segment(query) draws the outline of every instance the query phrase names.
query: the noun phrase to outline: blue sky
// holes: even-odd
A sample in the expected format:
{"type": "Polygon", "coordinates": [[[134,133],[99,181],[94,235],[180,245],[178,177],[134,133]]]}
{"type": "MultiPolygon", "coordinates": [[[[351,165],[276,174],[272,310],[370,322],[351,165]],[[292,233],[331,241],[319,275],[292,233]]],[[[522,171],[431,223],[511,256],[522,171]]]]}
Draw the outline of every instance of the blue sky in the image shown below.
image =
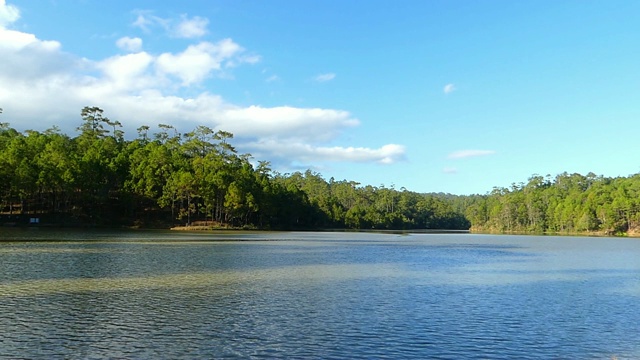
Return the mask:
{"type": "Polygon", "coordinates": [[[0,105],[4,110],[0,119],[18,129],[44,130],[54,125],[73,136],[81,120],[79,114],[82,106],[100,106],[109,118],[122,122],[130,139],[138,126],[169,123],[186,133],[199,124],[234,133],[237,150],[250,153],[258,160],[270,160],[274,170],[284,173],[309,169],[320,172],[324,177],[421,192],[488,193],[493,187],[525,182],[533,174],[554,176],[564,171],[623,177],[640,172],[640,147],[634,137],[640,132],[640,1],[499,1],[415,1],[185,0],[176,2],[99,0],[0,0],[0,105]]]}

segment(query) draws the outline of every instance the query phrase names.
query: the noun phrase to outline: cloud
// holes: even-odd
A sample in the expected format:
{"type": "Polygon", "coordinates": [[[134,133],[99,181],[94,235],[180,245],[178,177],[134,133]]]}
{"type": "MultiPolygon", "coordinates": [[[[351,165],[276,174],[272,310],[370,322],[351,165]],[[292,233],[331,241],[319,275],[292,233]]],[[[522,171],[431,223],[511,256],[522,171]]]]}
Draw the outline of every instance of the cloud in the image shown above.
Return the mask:
{"type": "Polygon", "coordinates": [[[320,74],[315,77],[314,80],[318,82],[325,82],[333,80],[336,76],[336,74],[332,73],[328,73],[324,74],[320,74]]]}
{"type": "Polygon", "coordinates": [[[137,15],[136,20],[132,24],[132,26],[137,27],[146,32],[150,32],[152,27],[156,25],[161,25],[165,28],[166,23],[163,19],[152,15],[150,11],[136,11],[137,15]]]}
{"type": "MultiPolygon", "coordinates": [[[[240,55],[232,59],[230,59],[225,63],[225,67],[230,68],[238,66],[242,64],[255,64],[261,61],[262,60],[261,56],[257,55],[240,55]]],[[[240,51],[244,51],[243,47],[240,51]]]]}
{"type": "Polygon", "coordinates": [[[268,108],[257,106],[228,108],[222,113],[220,118],[221,124],[229,131],[239,134],[250,134],[254,136],[269,138],[274,137],[288,141],[321,142],[328,141],[334,138],[344,129],[359,125],[359,121],[351,117],[349,112],[339,110],[315,108],[299,108],[284,106],[268,108]]]}
{"type": "Polygon", "coordinates": [[[278,81],[281,79],[276,75],[272,75],[270,76],[266,79],[264,80],[267,82],[273,82],[278,81]]]}
{"type": "Polygon", "coordinates": [[[208,19],[196,16],[192,18],[188,18],[186,15],[182,15],[181,20],[173,29],[173,36],[181,38],[195,38],[204,36],[207,32],[207,28],[209,21],[208,19]]]}
{"type": "Polygon", "coordinates": [[[190,45],[187,49],[182,52],[177,54],[169,53],[164,53],[159,56],[157,60],[157,66],[161,73],[175,76],[181,80],[184,87],[196,83],[201,82],[215,71],[220,71],[226,66],[228,67],[235,66],[239,63],[246,62],[236,56],[245,50],[230,39],[225,39],[216,43],[202,42],[196,45],[190,45]]]}
{"type": "Polygon", "coordinates": [[[360,147],[347,147],[335,146],[331,147],[319,146],[314,146],[307,143],[293,142],[283,142],[272,140],[267,140],[249,144],[248,147],[258,153],[268,155],[270,159],[287,158],[294,158],[299,162],[342,162],[365,163],[373,162],[381,164],[391,164],[405,160],[405,146],[394,144],[388,144],[376,149],[360,147]]]}
{"type": "Polygon", "coordinates": [[[95,64],[96,68],[102,70],[104,77],[104,81],[108,82],[110,88],[115,91],[119,90],[121,91],[130,92],[137,89],[139,90],[154,86],[161,85],[161,81],[148,72],[154,61],[153,56],[145,52],[138,53],[112,57],[95,64]]]}
{"type": "Polygon", "coordinates": [[[11,80],[42,78],[45,79],[68,70],[72,67],[77,67],[81,66],[82,59],[72,58],[61,51],[61,44],[56,41],[44,41],[36,38],[34,34],[29,34],[17,31],[0,28],[0,59],[2,59],[0,69],[0,78],[4,77],[8,81],[0,88],[5,87],[7,92],[12,89],[11,80]]]}
{"type": "Polygon", "coordinates": [[[449,94],[453,92],[457,89],[454,84],[450,83],[446,85],[445,85],[443,89],[443,91],[445,94],[449,94]]]}
{"type": "Polygon", "coordinates": [[[181,38],[190,39],[202,37],[208,33],[207,27],[210,21],[206,18],[195,16],[190,18],[185,14],[181,15],[179,19],[165,18],[153,15],[153,12],[149,11],[136,11],[137,15],[136,19],[132,24],[132,26],[140,28],[145,32],[151,32],[154,27],[159,27],[165,30],[169,36],[176,38],[181,38]]]}
{"type": "Polygon", "coordinates": [[[120,49],[131,52],[136,52],[141,50],[143,41],[142,40],[142,39],[137,37],[133,38],[127,37],[122,37],[116,41],[116,44],[120,49]]]}
{"type": "Polygon", "coordinates": [[[17,21],[20,17],[20,11],[16,6],[12,5],[7,5],[5,0],[0,0],[0,27],[5,27],[17,21]]]}
{"type": "Polygon", "coordinates": [[[491,155],[495,154],[496,152],[492,150],[460,150],[450,153],[447,157],[447,158],[452,159],[460,159],[464,158],[475,157],[491,155]]]}
{"type": "MultiPolygon", "coordinates": [[[[64,52],[59,42],[39,39],[32,34],[0,28],[0,103],[4,109],[3,119],[20,130],[29,129],[43,130],[56,124],[72,136],[80,122],[79,112],[85,106],[100,106],[109,118],[122,121],[127,137],[135,136],[135,129],[142,125],[156,126],[161,123],[173,124],[180,132],[190,131],[197,125],[208,126],[215,130],[226,130],[235,134],[234,145],[242,152],[252,153],[256,158],[276,161],[284,166],[303,162],[310,163],[339,161],[357,163],[370,162],[384,164],[391,164],[404,160],[406,151],[402,145],[385,144],[372,148],[353,146],[327,146],[346,131],[359,125],[360,121],[347,111],[335,109],[283,106],[266,107],[257,105],[241,106],[226,101],[222,96],[202,90],[199,83],[206,79],[231,71],[233,67],[260,60],[258,55],[245,55],[245,50],[231,39],[193,44],[179,51],[154,54],[142,51],[116,55],[96,60],[85,59],[64,52]]],[[[135,38],[123,38],[118,41],[124,49],[134,50],[137,45],[135,38]]],[[[141,21],[141,26],[149,25],[141,21]]]]}
{"type": "Polygon", "coordinates": [[[443,173],[448,174],[456,174],[458,173],[458,169],[456,168],[450,167],[446,167],[443,169],[443,173]]]}

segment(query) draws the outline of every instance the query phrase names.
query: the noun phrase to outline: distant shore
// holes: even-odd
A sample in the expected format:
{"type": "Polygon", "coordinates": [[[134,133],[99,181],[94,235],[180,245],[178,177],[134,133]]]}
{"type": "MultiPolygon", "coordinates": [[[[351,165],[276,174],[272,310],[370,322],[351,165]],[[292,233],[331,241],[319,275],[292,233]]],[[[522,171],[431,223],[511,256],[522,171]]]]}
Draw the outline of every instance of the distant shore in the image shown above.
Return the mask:
{"type": "MultiPolygon", "coordinates": [[[[364,232],[387,233],[426,233],[424,234],[432,233],[436,234],[455,233],[470,233],[470,230],[458,230],[436,229],[408,229],[406,230],[400,229],[328,229],[289,229],[286,231],[307,231],[330,232],[364,232]]],[[[243,228],[223,226],[207,225],[192,225],[186,226],[176,226],[169,229],[173,231],[206,231],[229,230],[229,231],[240,230],[262,231],[265,229],[251,228],[243,228]]],[[[278,231],[282,231],[280,228],[278,231]]]]}

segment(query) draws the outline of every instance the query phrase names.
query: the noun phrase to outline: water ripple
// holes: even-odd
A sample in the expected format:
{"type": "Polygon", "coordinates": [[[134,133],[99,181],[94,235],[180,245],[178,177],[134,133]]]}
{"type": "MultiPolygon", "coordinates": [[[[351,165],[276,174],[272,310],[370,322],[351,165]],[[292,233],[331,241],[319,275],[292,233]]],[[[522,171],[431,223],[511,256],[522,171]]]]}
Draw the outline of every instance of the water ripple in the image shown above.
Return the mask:
{"type": "MultiPolygon", "coordinates": [[[[40,358],[89,359],[133,358],[362,359],[625,359],[640,358],[640,304],[635,295],[616,290],[637,285],[639,269],[626,261],[630,252],[640,250],[625,242],[618,261],[608,260],[609,266],[600,261],[592,267],[555,248],[546,250],[533,243],[505,243],[505,238],[422,236],[399,241],[394,237],[375,237],[359,245],[354,239],[342,243],[334,233],[326,239],[316,233],[308,242],[251,243],[169,244],[141,242],[69,243],[12,243],[0,251],[0,358],[40,358]]],[[[582,247],[597,246],[582,242],[582,247]]],[[[288,236],[303,238],[302,233],[288,236]]]]}

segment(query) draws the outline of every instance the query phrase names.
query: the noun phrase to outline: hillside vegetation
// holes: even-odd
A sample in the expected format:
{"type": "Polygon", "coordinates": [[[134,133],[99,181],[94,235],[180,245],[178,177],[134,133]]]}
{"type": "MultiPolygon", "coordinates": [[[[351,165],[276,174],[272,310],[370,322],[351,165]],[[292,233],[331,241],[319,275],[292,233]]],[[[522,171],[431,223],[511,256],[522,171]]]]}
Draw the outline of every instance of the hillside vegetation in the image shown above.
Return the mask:
{"type": "Polygon", "coordinates": [[[160,125],[154,132],[147,126],[139,127],[137,139],[127,141],[120,122],[103,117],[103,110],[96,107],[85,107],[81,112],[81,121],[77,137],[71,137],[54,128],[41,132],[30,130],[20,132],[0,122],[0,224],[26,224],[36,216],[42,225],[171,227],[177,225],[202,225],[218,227],[277,229],[465,229],[480,232],[576,233],[635,235],[640,231],[640,175],[612,178],[600,176],[562,173],[554,177],[534,175],[526,183],[514,184],[509,188],[496,188],[484,195],[423,194],[392,187],[363,185],[353,181],[325,179],[318,173],[311,171],[283,174],[272,171],[268,161],[254,161],[250,154],[239,154],[232,144],[233,134],[202,126],[182,135],[171,125],[160,125]]]}
{"type": "Polygon", "coordinates": [[[527,183],[514,184],[509,188],[495,188],[488,195],[463,197],[456,199],[456,208],[463,212],[472,225],[472,230],[486,232],[589,233],[608,235],[617,234],[637,235],[640,228],[640,175],[612,178],[597,176],[592,173],[586,175],[562,173],[553,178],[536,175],[530,177],[527,183]]]}
{"type": "Polygon", "coordinates": [[[202,126],[182,135],[172,125],[160,125],[155,132],[147,126],[138,127],[138,138],[126,141],[121,123],[104,117],[103,110],[96,107],[85,107],[81,112],[82,121],[76,137],[71,137],[54,128],[41,132],[30,130],[19,132],[6,123],[0,124],[0,224],[25,224],[37,217],[40,224],[79,226],[113,226],[117,225],[163,227],[192,224],[205,224],[209,226],[272,229],[309,229],[332,228],[373,229],[468,229],[471,225],[460,212],[454,210],[451,202],[437,196],[384,187],[365,186],[352,181],[325,180],[320,174],[311,171],[282,174],[272,171],[269,162],[252,160],[251,155],[238,153],[232,144],[233,134],[202,126]]]}

